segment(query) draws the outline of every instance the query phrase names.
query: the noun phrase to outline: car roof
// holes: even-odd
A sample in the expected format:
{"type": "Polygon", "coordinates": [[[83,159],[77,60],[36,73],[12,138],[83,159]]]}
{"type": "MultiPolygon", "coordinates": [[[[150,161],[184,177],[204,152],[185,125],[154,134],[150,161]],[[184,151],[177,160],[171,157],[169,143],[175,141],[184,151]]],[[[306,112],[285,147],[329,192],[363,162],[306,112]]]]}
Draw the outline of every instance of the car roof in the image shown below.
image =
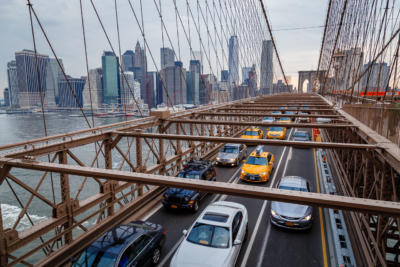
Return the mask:
{"type": "Polygon", "coordinates": [[[242,211],[246,208],[244,206],[238,203],[226,201],[219,201],[213,203],[206,207],[202,213],[199,217],[196,222],[215,225],[221,226],[225,226],[229,227],[232,223],[233,218],[237,211],[242,211]],[[207,220],[203,219],[203,218],[206,213],[228,216],[228,218],[226,222],[220,222],[212,220],[207,220]]]}
{"type": "Polygon", "coordinates": [[[231,146],[236,147],[240,147],[241,144],[229,143],[228,143],[223,146],[231,146]]]}
{"type": "MultiPolygon", "coordinates": [[[[90,245],[90,247],[98,249],[102,251],[106,251],[110,253],[118,255],[122,249],[135,240],[140,236],[147,232],[147,230],[143,228],[136,226],[140,226],[137,224],[142,224],[145,222],[131,222],[133,223],[117,225],[113,228],[102,235],[95,241],[90,245]]],[[[151,229],[156,231],[156,228],[151,229]]]]}
{"type": "Polygon", "coordinates": [[[188,162],[186,167],[182,170],[179,172],[187,173],[191,172],[196,173],[201,173],[203,172],[212,166],[210,162],[204,161],[193,161],[193,160],[188,162]]]}
{"type": "Polygon", "coordinates": [[[282,178],[279,184],[279,186],[287,186],[299,188],[307,188],[307,181],[303,178],[299,176],[287,176],[282,178]]]}
{"type": "Polygon", "coordinates": [[[247,128],[246,131],[256,131],[260,129],[256,127],[251,127],[253,128],[247,128]]]}
{"type": "Polygon", "coordinates": [[[270,154],[272,153],[267,152],[263,152],[258,156],[257,156],[256,151],[254,151],[249,155],[251,156],[258,157],[267,157],[269,153],[270,154]]]}

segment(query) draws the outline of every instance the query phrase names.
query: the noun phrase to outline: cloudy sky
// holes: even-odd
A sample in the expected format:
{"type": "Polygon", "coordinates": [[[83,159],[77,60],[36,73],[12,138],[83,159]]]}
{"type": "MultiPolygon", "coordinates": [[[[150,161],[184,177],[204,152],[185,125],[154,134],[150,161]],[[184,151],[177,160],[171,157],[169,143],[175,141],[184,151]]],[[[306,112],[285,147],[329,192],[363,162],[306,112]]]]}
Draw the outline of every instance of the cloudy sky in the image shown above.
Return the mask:
{"type": "MultiPolygon", "coordinates": [[[[292,82],[297,88],[297,71],[304,70],[316,69],[322,37],[324,22],[328,0],[312,0],[303,1],[293,0],[264,0],[273,30],[279,53],[286,73],[292,77],[292,82]]],[[[79,0],[31,0],[55,50],[58,57],[62,58],[67,74],[76,77],[86,74],[79,4],[79,0]]],[[[0,94],[7,85],[7,62],[14,59],[15,51],[33,48],[28,9],[25,0],[2,0],[0,6],[0,32],[1,36],[0,63],[0,94]]],[[[104,50],[111,50],[98,22],[89,0],[83,0],[87,39],[89,62],[89,68],[101,67],[101,55],[104,50]]],[[[129,8],[128,0],[118,0],[121,42],[121,50],[133,49],[137,40],[141,38],[140,31],[129,8]]],[[[153,0],[143,0],[143,7],[145,31],[155,61],[159,66],[159,54],[161,30],[160,22],[153,0]]],[[[115,20],[114,0],[94,0],[99,13],[113,45],[117,50],[117,40],[115,20]]],[[[49,48],[36,24],[35,28],[39,53],[51,54],[49,48]]],[[[175,17],[164,14],[167,28],[170,29],[172,39],[176,41],[175,22],[175,17]]],[[[172,8],[173,0],[161,0],[164,9],[172,8]]],[[[148,52],[148,70],[156,70],[148,52]]],[[[137,8],[140,0],[131,0],[132,4],[137,8]]],[[[183,63],[187,66],[189,58],[183,55],[183,63]]],[[[178,3],[185,3],[185,0],[177,0],[178,3]]],[[[180,45],[184,51],[184,45],[180,45]]]]}

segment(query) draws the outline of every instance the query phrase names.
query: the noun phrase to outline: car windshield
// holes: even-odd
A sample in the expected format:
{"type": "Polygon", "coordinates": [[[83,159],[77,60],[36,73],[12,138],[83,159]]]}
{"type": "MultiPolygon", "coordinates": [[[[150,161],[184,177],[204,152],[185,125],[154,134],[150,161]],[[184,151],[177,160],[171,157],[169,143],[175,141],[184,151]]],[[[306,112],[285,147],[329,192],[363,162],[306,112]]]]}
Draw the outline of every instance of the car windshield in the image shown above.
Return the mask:
{"type": "Polygon", "coordinates": [[[270,130],[268,131],[283,131],[283,127],[272,127],[268,129],[270,130]]]}
{"type": "Polygon", "coordinates": [[[213,247],[220,248],[229,248],[229,232],[228,228],[217,226],[200,223],[196,223],[187,238],[187,241],[197,244],[213,247]]]}
{"type": "Polygon", "coordinates": [[[244,135],[251,136],[257,136],[258,135],[258,131],[251,131],[249,130],[245,132],[244,135]]]}
{"type": "Polygon", "coordinates": [[[279,111],[273,111],[272,114],[281,114],[281,112],[279,111]]]}
{"type": "Polygon", "coordinates": [[[118,257],[118,255],[112,253],[106,252],[93,247],[90,247],[83,251],[79,258],[72,266],[77,267],[84,267],[109,266],[113,266],[115,262],[118,257]]]}
{"type": "Polygon", "coordinates": [[[273,118],[271,117],[264,117],[263,120],[273,120],[273,118]]]}
{"type": "Polygon", "coordinates": [[[282,117],[281,120],[284,121],[288,121],[291,119],[288,117],[282,117]]]}
{"type": "Polygon", "coordinates": [[[246,164],[257,165],[267,165],[267,159],[264,157],[249,157],[247,161],[246,160],[246,164]]]}
{"type": "Polygon", "coordinates": [[[230,146],[224,146],[224,147],[221,152],[228,153],[238,153],[238,147],[230,146]]]}
{"type": "Polygon", "coordinates": [[[183,172],[180,172],[178,175],[178,177],[183,178],[196,179],[200,179],[200,175],[196,173],[186,172],[187,173],[183,172]]]}
{"type": "Polygon", "coordinates": [[[298,191],[306,192],[309,191],[305,188],[298,187],[285,185],[281,185],[280,184],[279,189],[287,190],[298,191]]]}
{"type": "Polygon", "coordinates": [[[308,137],[308,134],[305,132],[297,132],[293,135],[296,137],[308,137]]]}

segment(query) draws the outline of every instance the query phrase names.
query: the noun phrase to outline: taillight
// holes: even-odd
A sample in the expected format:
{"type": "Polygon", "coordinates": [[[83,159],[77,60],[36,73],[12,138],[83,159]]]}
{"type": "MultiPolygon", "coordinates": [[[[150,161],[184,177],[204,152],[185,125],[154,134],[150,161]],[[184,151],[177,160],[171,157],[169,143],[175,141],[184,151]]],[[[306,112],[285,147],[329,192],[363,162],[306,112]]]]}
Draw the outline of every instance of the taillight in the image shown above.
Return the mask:
{"type": "Polygon", "coordinates": [[[162,231],[162,235],[166,235],[166,231],[163,227],[162,231]]]}

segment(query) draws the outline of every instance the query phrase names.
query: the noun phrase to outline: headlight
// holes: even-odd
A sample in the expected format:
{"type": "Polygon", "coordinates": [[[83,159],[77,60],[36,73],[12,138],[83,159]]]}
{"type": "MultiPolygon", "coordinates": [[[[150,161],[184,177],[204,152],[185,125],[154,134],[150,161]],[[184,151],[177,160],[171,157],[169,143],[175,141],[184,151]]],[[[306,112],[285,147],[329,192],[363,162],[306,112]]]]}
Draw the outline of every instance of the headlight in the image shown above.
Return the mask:
{"type": "Polygon", "coordinates": [[[247,173],[245,171],[241,170],[241,174],[246,175],[247,173]]]}
{"type": "Polygon", "coordinates": [[[164,198],[168,198],[168,195],[166,194],[164,194],[164,198]]]}
{"type": "Polygon", "coordinates": [[[222,160],[218,157],[216,157],[216,160],[218,161],[222,160]]]}
{"type": "Polygon", "coordinates": [[[278,217],[278,215],[272,208],[271,210],[271,215],[274,217],[278,217]]]}
{"type": "Polygon", "coordinates": [[[189,197],[187,196],[185,196],[184,199],[187,203],[189,201],[189,197]]]}
{"type": "Polygon", "coordinates": [[[267,172],[263,172],[263,173],[258,174],[262,176],[267,174],[267,172]]]}
{"type": "Polygon", "coordinates": [[[305,221],[309,221],[312,217],[312,215],[308,215],[301,220],[305,221]]]}
{"type": "Polygon", "coordinates": [[[237,159],[234,158],[232,158],[228,160],[230,161],[228,162],[233,162],[237,159]]]}

